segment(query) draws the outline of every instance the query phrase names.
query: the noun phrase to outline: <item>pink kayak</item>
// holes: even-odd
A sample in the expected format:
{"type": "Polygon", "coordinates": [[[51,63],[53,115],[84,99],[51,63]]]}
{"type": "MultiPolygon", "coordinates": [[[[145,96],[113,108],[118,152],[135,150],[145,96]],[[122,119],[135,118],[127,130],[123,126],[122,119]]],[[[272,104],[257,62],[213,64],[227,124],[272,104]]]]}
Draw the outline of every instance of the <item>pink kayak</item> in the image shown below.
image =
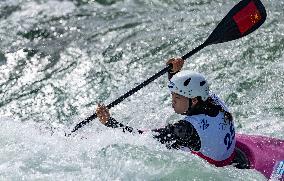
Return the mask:
{"type": "Polygon", "coordinates": [[[236,147],[239,149],[245,154],[250,163],[250,167],[260,172],[268,178],[275,178],[278,180],[284,181],[284,140],[262,136],[250,135],[240,134],[236,134],[236,140],[237,138],[236,147]]]}

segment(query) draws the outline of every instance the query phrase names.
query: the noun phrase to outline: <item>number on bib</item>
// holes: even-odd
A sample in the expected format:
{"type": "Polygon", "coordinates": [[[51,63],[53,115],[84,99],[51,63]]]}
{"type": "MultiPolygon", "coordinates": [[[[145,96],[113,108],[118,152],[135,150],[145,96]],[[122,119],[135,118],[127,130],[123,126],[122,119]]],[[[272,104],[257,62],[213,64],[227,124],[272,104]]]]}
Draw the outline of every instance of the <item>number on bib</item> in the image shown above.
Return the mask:
{"type": "Polygon", "coordinates": [[[227,150],[229,150],[232,144],[234,139],[235,139],[235,130],[232,122],[230,125],[230,133],[228,133],[226,134],[224,139],[224,143],[227,147],[227,150]]]}

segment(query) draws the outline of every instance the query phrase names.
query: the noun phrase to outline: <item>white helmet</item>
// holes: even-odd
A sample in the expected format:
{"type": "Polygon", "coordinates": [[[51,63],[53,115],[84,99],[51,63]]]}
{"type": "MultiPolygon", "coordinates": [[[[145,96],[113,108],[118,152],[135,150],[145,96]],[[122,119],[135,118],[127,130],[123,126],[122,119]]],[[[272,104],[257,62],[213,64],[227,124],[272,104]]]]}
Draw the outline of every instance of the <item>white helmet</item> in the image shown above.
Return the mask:
{"type": "Polygon", "coordinates": [[[170,80],[168,86],[170,90],[170,91],[189,98],[193,98],[199,96],[201,97],[203,101],[206,101],[209,96],[209,86],[205,78],[202,74],[196,72],[188,71],[182,71],[180,72],[175,74],[170,80]]]}

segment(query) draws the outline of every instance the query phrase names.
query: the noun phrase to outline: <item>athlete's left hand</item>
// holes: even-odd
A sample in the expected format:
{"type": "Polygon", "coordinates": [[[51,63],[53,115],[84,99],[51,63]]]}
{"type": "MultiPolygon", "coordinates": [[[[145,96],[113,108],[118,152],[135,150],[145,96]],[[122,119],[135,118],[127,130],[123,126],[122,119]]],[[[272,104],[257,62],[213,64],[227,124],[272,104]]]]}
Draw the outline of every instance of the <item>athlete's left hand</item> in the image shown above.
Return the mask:
{"type": "Polygon", "coordinates": [[[178,57],[179,58],[172,58],[167,61],[166,64],[167,65],[171,64],[172,66],[172,70],[171,68],[170,73],[176,73],[182,69],[184,62],[184,60],[183,59],[178,57]]]}
{"type": "Polygon", "coordinates": [[[96,110],[97,117],[98,117],[101,123],[105,125],[108,121],[110,118],[110,114],[108,108],[103,104],[98,104],[98,106],[96,110]]]}

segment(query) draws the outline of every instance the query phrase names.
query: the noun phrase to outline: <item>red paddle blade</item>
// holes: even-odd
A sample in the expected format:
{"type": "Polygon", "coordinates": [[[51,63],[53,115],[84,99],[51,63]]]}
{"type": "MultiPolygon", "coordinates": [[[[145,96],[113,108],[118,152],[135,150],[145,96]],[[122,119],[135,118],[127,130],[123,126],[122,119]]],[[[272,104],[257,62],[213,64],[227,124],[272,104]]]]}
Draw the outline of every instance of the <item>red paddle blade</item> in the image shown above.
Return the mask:
{"type": "Polygon", "coordinates": [[[263,5],[260,0],[243,0],[240,2],[235,6],[231,10],[223,19],[217,26],[206,41],[205,44],[209,45],[210,44],[215,44],[229,41],[237,39],[247,35],[251,33],[261,26],[264,22],[267,16],[266,11],[263,5]]]}

